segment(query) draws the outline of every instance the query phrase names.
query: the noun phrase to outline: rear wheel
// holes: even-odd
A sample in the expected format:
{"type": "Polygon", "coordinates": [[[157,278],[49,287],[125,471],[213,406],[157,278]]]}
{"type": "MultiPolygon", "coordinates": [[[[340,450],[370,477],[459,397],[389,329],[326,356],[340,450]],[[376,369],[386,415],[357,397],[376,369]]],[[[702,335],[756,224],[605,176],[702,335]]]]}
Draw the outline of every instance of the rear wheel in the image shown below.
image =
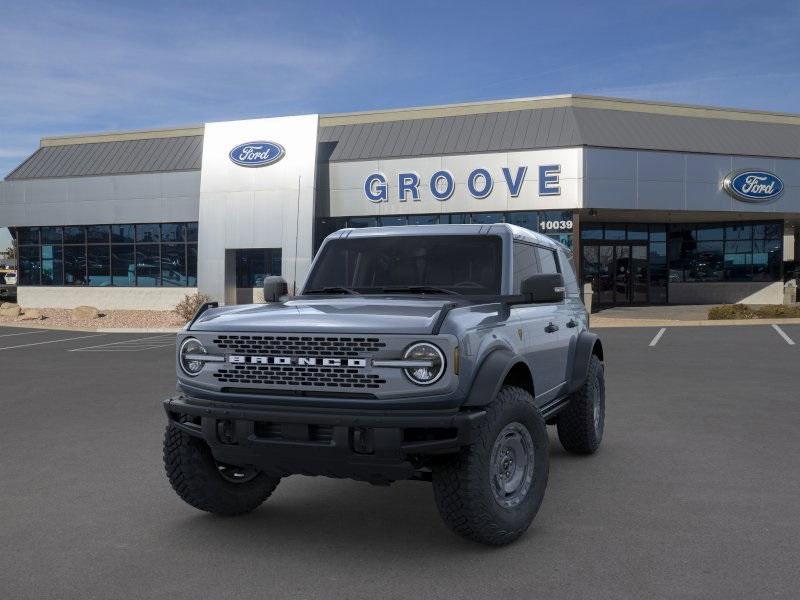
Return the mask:
{"type": "Polygon", "coordinates": [[[164,462],[167,475],[172,487],[183,500],[195,508],[219,515],[233,516],[250,512],[259,506],[268,498],[278,485],[280,478],[267,475],[251,466],[242,467],[221,463],[215,460],[208,445],[202,440],[185,433],[171,423],[166,428],[164,440],[164,462]]]}
{"type": "Polygon", "coordinates": [[[605,393],[604,368],[602,363],[596,355],[591,356],[586,379],[580,389],[573,393],[567,406],[558,414],[557,423],[557,430],[560,442],[567,451],[578,454],[592,454],[598,449],[602,440],[604,430],[605,408],[605,393]]]}
{"type": "Polygon", "coordinates": [[[546,489],[549,465],[547,432],[545,423],[528,392],[517,387],[505,386],[488,408],[487,416],[481,424],[474,443],[464,448],[455,456],[444,458],[434,465],[433,484],[436,503],[443,520],[454,532],[479,542],[494,545],[503,545],[514,541],[526,531],[539,509],[546,489]]]}

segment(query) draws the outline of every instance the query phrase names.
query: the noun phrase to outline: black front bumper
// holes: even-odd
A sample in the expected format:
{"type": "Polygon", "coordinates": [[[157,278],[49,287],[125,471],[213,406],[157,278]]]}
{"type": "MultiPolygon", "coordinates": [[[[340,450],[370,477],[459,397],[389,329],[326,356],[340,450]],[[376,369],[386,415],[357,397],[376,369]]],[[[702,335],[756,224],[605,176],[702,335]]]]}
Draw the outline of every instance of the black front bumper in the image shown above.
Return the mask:
{"type": "Polygon", "coordinates": [[[164,401],[164,407],[171,422],[188,434],[201,438],[207,443],[218,461],[239,466],[254,465],[265,471],[282,475],[299,474],[341,477],[380,482],[411,478],[418,474],[426,456],[456,452],[474,439],[474,433],[486,414],[484,410],[464,411],[354,411],[295,408],[233,403],[200,399],[180,395],[164,401]]]}

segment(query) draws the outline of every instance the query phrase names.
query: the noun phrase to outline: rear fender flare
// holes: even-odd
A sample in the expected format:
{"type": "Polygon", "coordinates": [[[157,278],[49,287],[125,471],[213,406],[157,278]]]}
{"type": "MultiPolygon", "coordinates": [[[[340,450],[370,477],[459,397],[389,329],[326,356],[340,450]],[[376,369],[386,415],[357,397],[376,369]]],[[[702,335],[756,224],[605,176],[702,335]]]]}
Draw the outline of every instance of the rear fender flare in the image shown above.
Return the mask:
{"type": "Polygon", "coordinates": [[[589,363],[592,355],[596,353],[602,362],[603,358],[603,350],[601,341],[597,335],[589,331],[584,331],[579,336],[576,344],[572,372],[570,378],[568,391],[571,393],[579,389],[587,378],[589,363]]]}

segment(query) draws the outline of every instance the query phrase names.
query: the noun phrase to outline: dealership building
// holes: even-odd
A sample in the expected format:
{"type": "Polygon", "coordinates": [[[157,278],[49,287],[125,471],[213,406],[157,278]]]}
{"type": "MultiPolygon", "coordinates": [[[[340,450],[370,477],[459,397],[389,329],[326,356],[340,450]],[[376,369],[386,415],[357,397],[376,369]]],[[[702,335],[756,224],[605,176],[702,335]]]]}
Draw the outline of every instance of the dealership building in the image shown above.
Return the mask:
{"type": "Polygon", "coordinates": [[[800,227],[800,115],[572,95],[329,115],[307,115],[211,123],[194,127],[43,138],[40,147],[0,183],[0,226],[10,227],[19,255],[19,303],[31,307],[93,305],[100,308],[171,309],[185,294],[199,291],[227,304],[258,301],[264,275],[283,275],[292,290],[301,287],[316,249],[327,234],[346,227],[508,222],[542,232],[571,246],[582,281],[593,283],[595,304],[783,303],[785,280],[794,273],[800,227]]]}

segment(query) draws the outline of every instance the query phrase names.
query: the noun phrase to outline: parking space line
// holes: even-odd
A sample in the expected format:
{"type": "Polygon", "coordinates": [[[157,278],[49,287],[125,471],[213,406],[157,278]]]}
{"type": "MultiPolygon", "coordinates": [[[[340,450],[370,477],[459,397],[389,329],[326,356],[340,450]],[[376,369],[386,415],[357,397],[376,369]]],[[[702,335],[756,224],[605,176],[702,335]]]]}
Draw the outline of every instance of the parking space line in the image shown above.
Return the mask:
{"type": "Polygon", "coordinates": [[[175,345],[174,342],[166,344],[153,344],[130,346],[109,346],[111,347],[100,346],[95,348],[83,349],[72,349],[67,351],[96,352],[139,352],[143,351],[169,347],[174,349],[175,345]]]}
{"type": "Polygon", "coordinates": [[[656,345],[660,340],[666,331],[666,328],[661,328],[658,333],[657,333],[649,344],[650,347],[656,346],[656,345]]]}
{"type": "Polygon", "coordinates": [[[788,345],[795,345],[795,342],[776,324],[772,324],[772,328],[786,341],[788,345]]]}
{"type": "Polygon", "coordinates": [[[5,337],[17,336],[41,333],[44,333],[50,330],[39,330],[37,331],[30,331],[17,333],[5,334],[0,334],[0,338],[5,337]]]}
{"type": "Polygon", "coordinates": [[[50,340],[19,345],[7,347],[0,347],[0,351],[21,348],[46,344],[56,343],[89,338],[94,337],[102,336],[107,334],[92,334],[94,335],[83,336],[68,338],[63,338],[55,340],[50,340]]]}
{"type": "Polygon", "coordinates": [[[92,346],[73,349],[68,350],[71,352],[78,351],[85,351],[121,349],[125,349],[130,350],[139,346],[149,346],[154,344],[174,337],[174,334],[159,334],[161,335],[150,336],[128,340],[125,340],[92,346]],[[135,344],[138,342],[144,342],[140,344],[135,344]],[[120,347],[122,344],[127,346],[120,347]]]}

